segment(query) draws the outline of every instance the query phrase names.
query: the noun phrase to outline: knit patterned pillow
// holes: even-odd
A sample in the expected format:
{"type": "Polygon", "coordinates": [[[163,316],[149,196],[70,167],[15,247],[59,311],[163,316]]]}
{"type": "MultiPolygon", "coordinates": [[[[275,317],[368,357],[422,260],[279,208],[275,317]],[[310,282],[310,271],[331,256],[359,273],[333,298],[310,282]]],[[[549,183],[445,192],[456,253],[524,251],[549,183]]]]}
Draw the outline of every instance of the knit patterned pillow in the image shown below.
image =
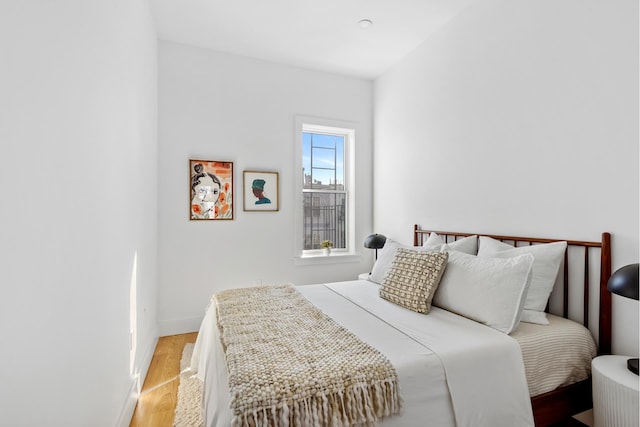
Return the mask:
{"type": "Polygon", "coordinates": [[[395,255],[390,269],[384,277],[380,291],[380,297],[411,310],[425,314],[429,312],[434,294],[441,279],[447,264],[448,258],[448,252],[433,252],[417,251],[398,248],[395,255]]]}

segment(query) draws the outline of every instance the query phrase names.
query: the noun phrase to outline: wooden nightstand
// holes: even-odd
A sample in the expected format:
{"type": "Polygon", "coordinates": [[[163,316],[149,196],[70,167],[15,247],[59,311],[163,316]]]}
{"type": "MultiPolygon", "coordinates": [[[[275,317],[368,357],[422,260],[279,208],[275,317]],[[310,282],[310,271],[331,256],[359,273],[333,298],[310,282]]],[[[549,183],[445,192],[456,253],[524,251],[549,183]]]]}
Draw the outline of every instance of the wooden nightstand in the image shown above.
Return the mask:
{"type": "Polygon", "coordinates": [[[638,427],[640,423],[639,417],[640,381],[639,377],[627,369],[627,356],[608,355],[596,357],[592,362],[594,419],[595,427],[638,427]]]}

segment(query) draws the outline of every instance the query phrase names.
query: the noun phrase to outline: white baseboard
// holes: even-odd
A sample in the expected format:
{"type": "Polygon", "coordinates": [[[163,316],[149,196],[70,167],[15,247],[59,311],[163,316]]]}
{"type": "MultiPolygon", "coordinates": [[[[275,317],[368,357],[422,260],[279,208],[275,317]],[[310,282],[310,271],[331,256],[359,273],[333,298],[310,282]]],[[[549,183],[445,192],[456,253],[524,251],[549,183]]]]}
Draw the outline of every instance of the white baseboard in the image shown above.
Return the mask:
{"type": "Polygon", "coordinates": [[[174,335],[199,331],[203,316],[199,317],[179,319],[165,320],[158,321],[159,336],[167,336],[174,335]]]}
{"type": "Polygon", "coordinates": [[[158,335],[152,341],[150,345],[146,350],[143,357],[140,362],[140,371],[136,378],[133,378],[119,417],[116,426],[121,427],[128,427],[136,407],[138,396],[143,384],[153,357],[154,352],[158,342],[158,336],[166,336],[192,332],[198,332],[203,317],[196,318],[189,318],[165,321],[158,321],[158,335]]]}
{"type": "Polygon", "coordinates": [[[158,337],[155,337],[151,342],[150,346],[146,350],[143,357],[140,362],[140,371],[132,381],[117,422],[115,425],[119,427],[129,427],[137,402],[139,394],[145,379],[157,345],[158,337]]]}
{"type": "Polygon", "coordinates": [[[131,385],[121,412],[117,422],[115,426],[122,427],[129,427],[136,405],[137,401],[137,394],[138,387],[137,382],[138,381],[134,380],[131,385]]]}

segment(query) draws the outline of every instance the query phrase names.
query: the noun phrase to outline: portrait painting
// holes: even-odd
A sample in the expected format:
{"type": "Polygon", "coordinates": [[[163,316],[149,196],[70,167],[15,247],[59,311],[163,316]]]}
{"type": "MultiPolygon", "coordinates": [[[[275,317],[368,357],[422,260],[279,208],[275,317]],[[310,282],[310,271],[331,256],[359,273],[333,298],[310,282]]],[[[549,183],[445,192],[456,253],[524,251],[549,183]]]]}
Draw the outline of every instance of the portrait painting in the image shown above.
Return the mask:
{"type": "Polygon", "coordinates": [[[190,186],[190,220],[233,220],[233,162],[208,160],[196,160],[190,159],[189,164],[190,178],[189,182],[190,186]]]}
{"type": "Polygon", "coordinates": [[[257,171],[246,170],[243,174],[243,180],[244,202],[243,211],[279,211],[279,184],[278,180],[279,176],[279,172],[257,171]]]}

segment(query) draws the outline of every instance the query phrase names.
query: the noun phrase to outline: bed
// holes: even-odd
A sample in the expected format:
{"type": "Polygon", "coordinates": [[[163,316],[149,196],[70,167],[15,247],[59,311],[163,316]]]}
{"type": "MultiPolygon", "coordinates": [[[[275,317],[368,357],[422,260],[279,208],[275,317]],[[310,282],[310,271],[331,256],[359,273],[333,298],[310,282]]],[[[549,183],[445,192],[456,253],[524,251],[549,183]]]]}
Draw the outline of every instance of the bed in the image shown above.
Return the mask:
{"type": "MultiPolygon", "coordinates": [[[[434,248],[450,255],[427,315],[380,297],[384,284],[379,283],[382,271],[387,279],[389,255],[382,250],[371,274],[354,281],[298,286],[293,291],[284,286],[281,291],[293,292],[374,350],[386,357],[397,373],[402,409],[379,417],[375,423],[384,426],[436,425],[441,426],[505,426],[550,425],[591,407],[590,359],[597,354],[610,353],[611,343],[611,298],[605,286],[611,271],[610,235],[603,232],[601,241],[595,242],[488,235],[419,229],[416,224],[413,231],[413,250],[387,242],[387,252],[395,251],[395,258],[421,250],[432,253],[434,248]],[[488,263],[500,257],[481,257],[484,248],[495,246],[505,253],[495,268],[507,265],[514,277],[522,277],[522,265],[533,265],[533,256],[526,253],[511,257],[502,245],[509,244],[519,253],[530,251],[527,247],[561,246],[562,265],[554,272],[554,294],[561,299],[557,314],[544,313],[546,325],[524,322],[508,316],[493,317],[495,309],[476,314],[476,307],[447,305],[455,299],[456,287],[452,285],[460,261],[488,263]],[[582,320],[576,323],[569,297],[581,294],[582,320]],[[464,245],[474,241],[480,245],[477,255],[463,255],[464,245]],[[597,289],[597,305],[589,296],[597,289]],[[551,346],[561,353],[549,357],[551,346]],[[439,239],[433,247],[434,236],[439,239]]],[[[224,353],[229,344],[221,336],[231,328],[218,326],[216,319],[223,317],[214,296],[205,314],[194,351],[191,367],[204,382],[203,411],[206,426],[243,425],[233,411],[229,382],[233,374],[231,356],[224,353]]],[[[520,307],[530,308],[526,300],[533,274],[529,270],[526,282],[518,295],[520,307]]],[[[253,415],[245,416],[244,425],[258,425],[265,419],[277,420],[282,414],[265,415],[261,422],[255,409],[253,415]]],[[[311,425],[312,417],[295,419],[292,415],[283,425],[311,425]]],[[[545,312],[550,311],[549,303],[545,303],[545,312]]],[[[477,295],[478,302],[487,296],[477,295]]],[[[246,311],[240,318],[248,318],[246,311]]]]}

